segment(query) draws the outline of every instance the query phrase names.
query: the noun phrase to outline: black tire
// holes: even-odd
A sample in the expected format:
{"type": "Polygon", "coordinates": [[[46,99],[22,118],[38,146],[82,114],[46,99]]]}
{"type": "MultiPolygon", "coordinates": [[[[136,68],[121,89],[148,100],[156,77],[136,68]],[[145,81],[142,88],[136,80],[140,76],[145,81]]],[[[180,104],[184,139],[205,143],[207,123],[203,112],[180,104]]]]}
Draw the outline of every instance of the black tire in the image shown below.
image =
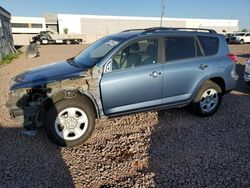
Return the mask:
{"type": "Polygon", "coordinates": [[[58,102],[53,106],[49,109],[47,119],[46,132],[49,139],[53,142],[60,146],[67,147],[73,147],[81,144],[87,140],[92,134],[94,130],[95,126],[95,112],[93,106],[88,100],[77,97],[79,98],[69,99],[62,99],[64,100],[58,102]],[[79,124],[78,120],[77,120],[76,116],[72,117],[70,117],[69,112],[67,115],[67,110],[72,108],[76,110],[78,114],[82,115],[80,117],[85,117],[86,120],[87,118],[87,125],[83,123],[79,125],[69,123],[70,122],[77,122],[77,124],[79,124]],[[56,121],[61,117],[61,119],[63,115],[69,117],[66,117],[67,122],[64,125],[63,123],[57,124],[56,121]],[[65,139],[64,135],[59,136],[67,129],[68,132],[69,130],[73,129],[73,131],[68,133],[67,135],[69,139],[65,139]],[[82,132],[78,138],[74,130],[75,129],[82,131],[82,132]],[[73,117],[73,121],[69,120],[72,119],[73,117]],[[60,113],[64,114],[60,115],[60,113]],[[82,114],[84,113],[85,115],[82,114]],[[67,127],[69,126],[70,128],[67,127]],[[61,130],[58,129],[63,129],[61,130]]]}
{"type": "Polygon", "coordinates": [[[244,40],[240,40],[240,44],[244,44],[244,40]]]}
{"type": "Polygon", "coordinates": [[[69,41],[68,39],[66,42],[67,45],[70,45],[71,43],[70,39],[69,41]]]}
{"type": "Polygon", "coordinates": [[[193,113],[199,116],[209,116],[214,114],[218,109],[221,103],[222,99],[223,96],[221,87],[217,84],[209,80],[209,81],[204,82],[200,88],[199,89],[194,99],[191,104],[191,108],[193,112],[193,113]],[[204,96],[209,95],[206,97],[204,96]]]}

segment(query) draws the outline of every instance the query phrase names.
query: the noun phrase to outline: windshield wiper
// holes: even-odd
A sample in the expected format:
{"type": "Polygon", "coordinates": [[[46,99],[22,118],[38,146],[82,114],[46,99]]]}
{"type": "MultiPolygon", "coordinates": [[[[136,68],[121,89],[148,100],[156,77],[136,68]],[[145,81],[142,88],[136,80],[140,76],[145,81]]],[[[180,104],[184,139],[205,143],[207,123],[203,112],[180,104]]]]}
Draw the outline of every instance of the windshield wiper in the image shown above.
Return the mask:
{"type": "Polygon", "coordinates": [[[67,59],[67,62],[71,65],[77,67],[81,67],[76,63],[75,58],[76,57],[72,57],[72,58],[67,59]]]}

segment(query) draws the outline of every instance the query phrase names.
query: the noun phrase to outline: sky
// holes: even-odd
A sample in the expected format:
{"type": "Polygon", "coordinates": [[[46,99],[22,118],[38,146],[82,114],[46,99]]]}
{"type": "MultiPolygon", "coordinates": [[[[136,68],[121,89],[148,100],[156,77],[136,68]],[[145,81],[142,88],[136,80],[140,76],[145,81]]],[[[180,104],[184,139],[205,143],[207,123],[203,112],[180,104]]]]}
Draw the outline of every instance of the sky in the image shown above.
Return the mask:
{"type": "MultiPolygon", "coordinates": [[[[8,11],[14,16],[35,16],[41,17],[45,13],[75,14],[107,15],[122,16],[136,16],[159,17],[160,13],[161,0],[38,0],[0,0],[0,5],[8,11]]],[[[235,19],[239,20],[240,29],[246,29],[250,30],[250,0],[175,0],[165,0],[165,13],[164,17],[175,18],[186,18],[209,19],[235,19]]]]}

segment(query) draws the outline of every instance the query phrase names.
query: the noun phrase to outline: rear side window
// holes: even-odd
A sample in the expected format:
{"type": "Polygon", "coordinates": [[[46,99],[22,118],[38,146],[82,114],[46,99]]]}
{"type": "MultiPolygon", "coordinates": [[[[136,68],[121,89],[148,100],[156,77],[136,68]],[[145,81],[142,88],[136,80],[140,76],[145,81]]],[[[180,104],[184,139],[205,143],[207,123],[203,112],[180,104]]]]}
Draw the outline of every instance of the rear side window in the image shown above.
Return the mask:
{"type": "Polygon", "coordinates": [[[196,43],[194,37],[169,37],[165,39],[165,47],[166,61],[176,60],[181,59],[191,58],[196,57],[196,43]]]}
{"type": "Polygon", "coordinates": [[[213,55],[217,54],[219,46],[219,39],[216,37],[203,36],[199,36],[198,38],[200,42],[206,56],[213,55]]]}

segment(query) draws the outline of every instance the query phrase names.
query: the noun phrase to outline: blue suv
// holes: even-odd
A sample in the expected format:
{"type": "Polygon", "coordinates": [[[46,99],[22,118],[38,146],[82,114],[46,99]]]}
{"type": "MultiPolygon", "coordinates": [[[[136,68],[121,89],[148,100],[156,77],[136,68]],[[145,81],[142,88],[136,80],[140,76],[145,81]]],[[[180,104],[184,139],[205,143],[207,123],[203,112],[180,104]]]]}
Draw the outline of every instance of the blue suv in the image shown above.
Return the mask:
{"type": "Polygon", "coordinates": [[[236,56],[230,53],[224,36],[219,34],[212,30],[203,29],[171,28],[159,28],[129,30],[102,38],[85,49],[78,55],[65,61],[52,64],[24,72],[14,77],[10,83],[10,96],[6,105],[9,109],[11,117],[21,123],[27,129],[44,126],[49,137],[52,141],[61,146],[76,146],[87,140],[91,135],[94,129],[95,119],[118,116],[145,111],[190,106],[192,111],[199,116],[209,116],[217,111],[225,93],[235,88],[238,77],[235,71],[236,56]]]}

